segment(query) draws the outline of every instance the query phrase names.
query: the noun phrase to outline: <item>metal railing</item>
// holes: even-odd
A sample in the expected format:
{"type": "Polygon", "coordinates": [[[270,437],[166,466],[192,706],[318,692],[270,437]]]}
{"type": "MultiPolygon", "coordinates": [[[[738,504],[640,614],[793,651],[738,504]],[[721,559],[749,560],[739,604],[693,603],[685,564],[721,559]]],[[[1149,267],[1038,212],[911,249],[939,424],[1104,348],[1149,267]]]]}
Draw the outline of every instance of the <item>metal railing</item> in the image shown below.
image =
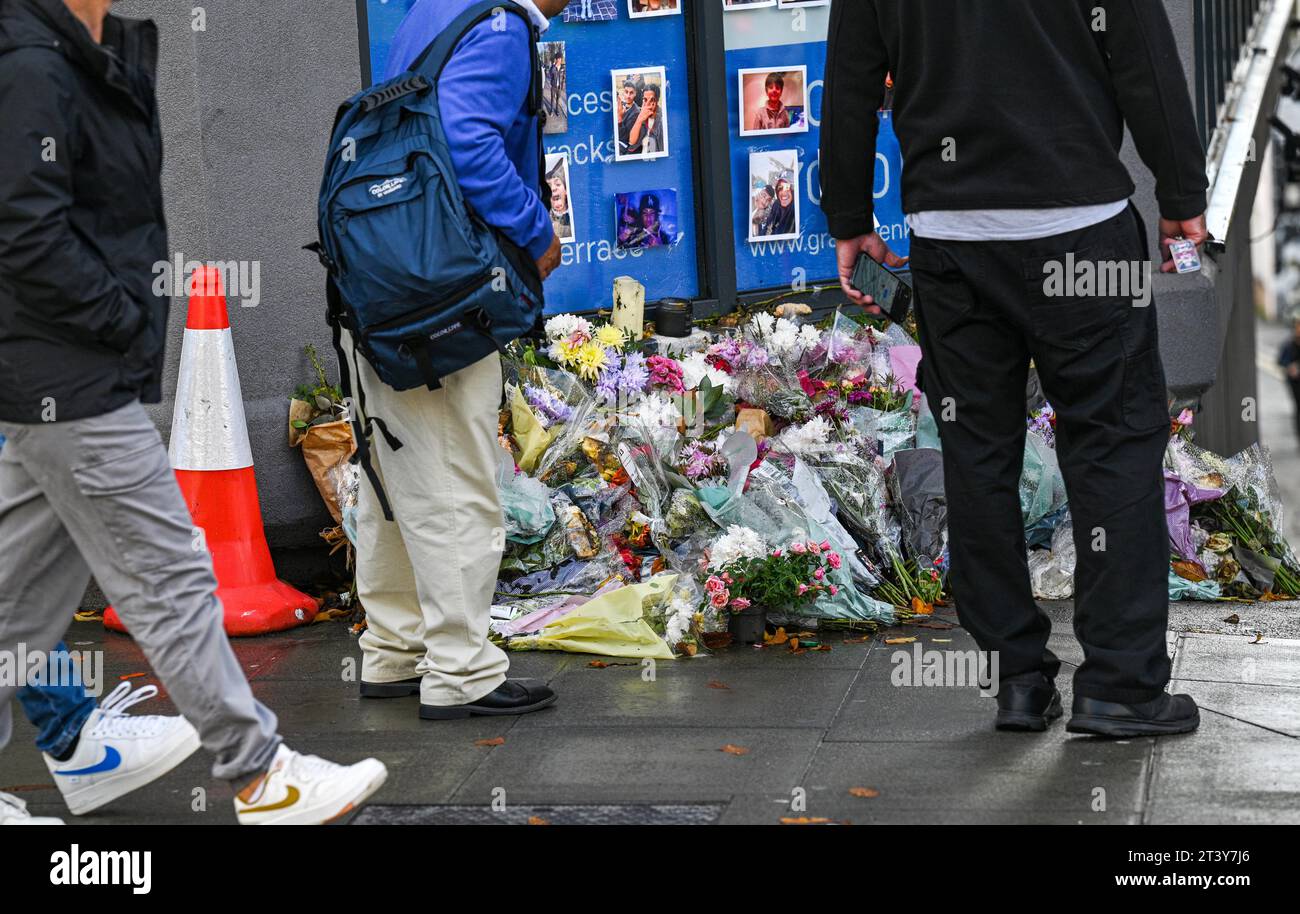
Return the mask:
{"type": "Polygon", "coordinates": [[[1252,53],[1253,39],[1263,8],[1273,4],[1268,0],[1194,0],[1194,19],[1196,54],[1196,78],[1195,93],[1196,114],[1203,142],[1208,149],[1215,130],[1219,126],[1234,85],[1239,81],[1239,70],[1252,53]]]}

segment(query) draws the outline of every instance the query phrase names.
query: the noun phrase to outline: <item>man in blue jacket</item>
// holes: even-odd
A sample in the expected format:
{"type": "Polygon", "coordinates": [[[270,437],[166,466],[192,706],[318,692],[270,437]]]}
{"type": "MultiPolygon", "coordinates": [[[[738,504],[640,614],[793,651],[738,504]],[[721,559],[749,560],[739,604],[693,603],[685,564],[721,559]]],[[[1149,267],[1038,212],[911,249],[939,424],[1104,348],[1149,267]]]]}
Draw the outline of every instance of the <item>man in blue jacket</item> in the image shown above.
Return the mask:
{"type": "MultiPolygon", "coordinates": [[[[377,698],[420,695],[420,717],[428,719],[527,713],[553,704],[556,695],[542,684],[507,679],[508,657],[487,638],[505,524],[495,480],[502,452],[497,443],[497,419],[502,387],[501,363],[496,352],[444,378],[441,389],[396,391],[384,384],[362,358],[355,367],[370,407],[405,445],[396,451],[377,440],[371,457],[393,502],[394,520],[386,522],[372,486],[360,486],[358,510],[357,585],[369,625],[363,637],[362,697],[377,698]]],[[[560,245],[542,195],[541,136],[529,99],[534,44],[569,0],[514,0],[527,16],[505,11],[512,3],[503,0],[502,9],[465,32],[442,72],[436,89],[451,158],[466,203],[477,216],[528,255],[543,281],[560,263],[560,245]]],[[[418,0],[395,35],[384,80],[404,72],[435,39],[474,4],[474,0],[418,0]]]]}

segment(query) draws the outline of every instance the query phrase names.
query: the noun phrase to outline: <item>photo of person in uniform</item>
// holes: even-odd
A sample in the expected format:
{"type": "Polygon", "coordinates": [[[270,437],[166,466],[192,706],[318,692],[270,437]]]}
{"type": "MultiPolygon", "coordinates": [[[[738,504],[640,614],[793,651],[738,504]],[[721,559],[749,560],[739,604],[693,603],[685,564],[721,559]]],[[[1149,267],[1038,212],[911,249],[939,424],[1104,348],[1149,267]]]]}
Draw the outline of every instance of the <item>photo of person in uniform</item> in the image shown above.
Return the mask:
{"type": "Polygon", "coordinates": [[[677,191],[668,189],[632,193],[616,194],[616,209],[620,229],[617,247],[624,249],[667,247],[675,243],[678,237],[676,229],[677,191]]]}
{"type": "Polygon", "coordinates": [[[784,69],[752,68],[739,70],[740,136],[748,136],[803,132],[808,132],[807,109],[807,89],[806,66],[784,69]]]}
{"type": "Polygon", "coordinates": [[[576,233],[572,209],[569,176],[569,163],[567,154],[546,154],[546,179],[551,192],[550,216],[556,237],[563,243],[576,241],[576,233]]]}
{"type": "Polygon", "coordinates": [[[613,107],[616,161],[643,160],[663,157],[669,154],[668,122],[665,93],[666,79],[664,66],[631,70],[617,70],[612,72],[612,85],[615,91],[616,102],[613,107]]]}
{"type": "Polygon", "coordinates": [[[567,89],[567,66],[564,42],[543,42],[538,45],[543,82],[543,107],[546,115],[544,134],[559,134],[567,132],[568,126],[567,89]]]}
{"type": "Polygon", "coordinates": [[[580,22],[609,21],[617,19],[617,0],[572,0],[563,12],[563,19],[564,23],[580,22]]]}
{"type": "Polygon", "coordinates": [[[800,236],[800,206],[798,196],[798,150],[754,152],[750,156],[750,241],[790,240],[800,236]]]}

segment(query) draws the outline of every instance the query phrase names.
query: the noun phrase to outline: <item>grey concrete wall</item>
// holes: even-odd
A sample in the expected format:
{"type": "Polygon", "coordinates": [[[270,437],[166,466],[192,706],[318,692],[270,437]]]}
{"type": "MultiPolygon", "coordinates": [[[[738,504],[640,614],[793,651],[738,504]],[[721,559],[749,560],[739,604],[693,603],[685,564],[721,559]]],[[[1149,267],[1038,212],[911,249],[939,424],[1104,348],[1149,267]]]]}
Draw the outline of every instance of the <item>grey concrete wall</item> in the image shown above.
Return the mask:
{"type": "MultiPolygon", "coordinates": [[[[1225,248],[1205,255],[1206,270],[1197,276],[1158,275],[1155,284],[1163,359],[1172,396],[1183,401],[1200,402],[1196,431],[1198,444],[1225,455],[1235,453],[1258,439],[1258,422],[1243,416],[1242,401],[1256,396],[1253,294],[1251,286],[1250,215],[1262,165],[1263,156],[1241,181],[1235,218],[1225,248]]],[[[1154,179],[1140,159],[1129,135],[1122,155],[1138,187],[1134,200],[1146,219],[1150,242],[1155,252],[1159,214],[1154,194],[1154,179]]],[[[1196,66],[1193,0],[1165,0],[1164,4],[1175,33],[1189,86],[1195,86],[1196,66]]],[[[1256,132],[1257,148],[1263,149],[1268,141],[1267,116],[1273,111],[1279,77],[1275,76],[1256,132]]]]}
{"type": "MultiPolygon", "coordinates": [[[[171,248],[190,261],[255,260],[260,266],[261,301],[255,308],[230,302],[229,311],[264,517],[273,546],[318,544],[317,531],[331,523],[298,452],[287,447],[287,398],[297,384],[313,378],[302,346],[312,342],[335,371],[324,314],[323,271],[314,257],[299,249],[315,237],[315,207],[326,143],[337,105],[361,87],[355,0],[276,0],[271,4],[242,0],[118,0],[114,14],[155,20],[160,30],[161,54],[158,92],[166,147],[164,175],[171,248]],[[198,6],[206,13],[205,31],[195,31],[193,15],[198,6]]],[[[151,414],[165,435],[169,427],[186,310],[184,298],[173,302],[163,401],[151,414]]]]}

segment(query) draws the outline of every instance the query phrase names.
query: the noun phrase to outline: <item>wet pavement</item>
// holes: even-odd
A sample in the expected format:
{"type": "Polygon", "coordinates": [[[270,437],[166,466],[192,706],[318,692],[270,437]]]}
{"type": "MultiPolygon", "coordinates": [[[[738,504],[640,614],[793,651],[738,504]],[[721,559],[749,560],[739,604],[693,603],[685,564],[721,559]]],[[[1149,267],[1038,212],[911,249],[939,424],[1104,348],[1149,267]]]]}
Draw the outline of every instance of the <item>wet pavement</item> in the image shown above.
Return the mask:
{"type": "MultiPolygon", "coordinates": [[[[654,664],[653,672],[629,660],[592,668],[590,655],[514,653],[512,675],[547,679],[561,696],[554,707],[525,717],[436,722],[418,720],[416,698],[362,701],[349,674],[360,666],[358,645],[341,623],[324,623],[287,633],[233,642],[257,695],[279,715],[281,732],[292,747],[346,762],[373,755],[388,763],[391,778],[355,823],[477,821],[663,821],[776,823],[783,818],[826,819],[856,823],[1039,823],[1300,822],[1300,642],[1238,634],[1170,633],[1176,690],[1193,693],[1203,707],[1201,731],[1189,736],[1109,742],[1068,735],[1059,721],[1045,734],[998,733],[991,728],[994,703],[975,687],[896,686],[890,682],[896,646],[829,636],[830,651],[793,654],[784,647],[728,649],[707,657],[654,664]]],[[[77,822],[214,824],[234,822],[229,787],[210,779],[208,757],[201,751],[163,779],[77,822]]],[[[67,815],[33,742],[34,729],[18,715],[13,742],[0,758],[0,789],[19,792],[35,814],[67,815]]],[[[106,689],[133,673],[136,685],[154,681],[133,641],[78,622],[68,634],[71,647],[106,650],[106,689]]],[[[1053,648],[1065,662],[1059,683],[1070,706],[1069,675],[1081,658],[1069,624],[1070,604],[1052,602],[1053,648]]],[[[975,645],[962,630],[907,629],[927,649],[971,650],[975,645]]],[[[171,712],[162,696],[134,710],[171,712]]]]}

